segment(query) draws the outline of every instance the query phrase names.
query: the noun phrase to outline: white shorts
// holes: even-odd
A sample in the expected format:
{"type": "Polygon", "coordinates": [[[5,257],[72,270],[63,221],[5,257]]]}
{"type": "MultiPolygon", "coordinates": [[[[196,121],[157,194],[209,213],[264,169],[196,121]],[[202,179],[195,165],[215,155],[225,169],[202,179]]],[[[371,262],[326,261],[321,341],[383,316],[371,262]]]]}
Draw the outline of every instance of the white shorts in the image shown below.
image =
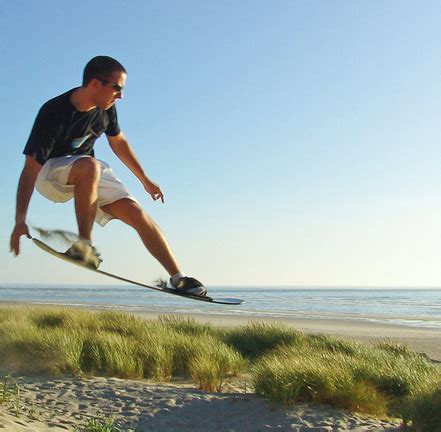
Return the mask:
{"type": "MultiPolygon", "coordinates": [[[[45,197],[57,203],[66,202],[74,197],[74,186],[67,184],[72,164],[79,159],[83,157],[91,157],[86,155],[73,155],[49,159],[43,166],[38,175],[35,186],[38,191],[45,197]]],[[[101,174],[98,186],[98,207],[95,221],[102,226],[114,218],[102,210],[101,207],[119,200],[125,198],[138,202],[115,175],[109,165],[102,161],[98,160],[101,166],[101,174]]]]}

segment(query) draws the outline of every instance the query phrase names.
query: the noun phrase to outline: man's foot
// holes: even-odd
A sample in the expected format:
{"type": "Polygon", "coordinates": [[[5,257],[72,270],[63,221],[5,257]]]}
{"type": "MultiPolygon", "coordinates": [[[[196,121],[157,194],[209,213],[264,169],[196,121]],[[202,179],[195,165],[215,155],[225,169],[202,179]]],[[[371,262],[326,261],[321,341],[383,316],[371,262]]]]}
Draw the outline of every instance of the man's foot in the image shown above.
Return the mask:
{"type": "Polygon", "coordinates": [[[99,254],[96,250],[88,241],[84,240],[80,240],[72,244],[72,246],[63,254],[70,258],[81,262],[89,267],[96,269],[98,268],[102,261],[102,260],[99,256],[99,254]]]}
{"type": "Polygon", "coordinates": [[[184,276],[184,277],[179,278],[175,284],[171,284],[176,290],[184,292],[185,294],[189,294],[199,296],[205,296],[207,292],[206,288],[204,287],[202,283],[195,279],[191,277],[184,276]]]}

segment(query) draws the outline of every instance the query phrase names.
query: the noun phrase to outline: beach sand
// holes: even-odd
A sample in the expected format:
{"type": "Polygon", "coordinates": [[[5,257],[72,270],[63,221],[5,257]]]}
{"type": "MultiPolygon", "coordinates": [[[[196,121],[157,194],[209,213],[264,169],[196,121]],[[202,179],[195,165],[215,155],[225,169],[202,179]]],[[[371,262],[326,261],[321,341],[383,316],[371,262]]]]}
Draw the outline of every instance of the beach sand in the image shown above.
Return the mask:
{"type": "Polygon", "coordinates": [[[229,388],[228,393],[215,393],[198,390],[188,383],[174,384],[158,384],[112,378],[92,378],[88,379],[70,378],[29,377],[16,379],[22,390],[23,410],[18,418],[0,406],[0,427],[9,432],[22,431],[73,431],[80,425],[84,426],[88,420],[100,414],[110,417],[124,430],[174,432],[254,432],[275,430],[280,431],[378,431],[382,430],[399,431],[399,421],[383,421],[364,415],[349,413],[324,406],[296,405],[285,407],[271,403],[246,392],[244,388],[229,388]]]}
{"type": "MultiPolygon", "coordinates": [[[[400,421],[383,421],[367,416],[343,411],[324,406],[302,405],[283,406],[271,403],[254,395],[246,382],[238,380],[226,386],[221,394],[199,390],[190,382],[174,382],[165,384],[112,378],[44,377],[14,377],[21,389],[22,408],[19,417],[14,417],[12,406],[0,405],[0,430],[11,431],[49,431],[74,430],[99,414],[111,417],[126,431],[131,427],[138,431],[179,431],[184,432],[205,431],[254,432],[275,430],[282,431],[399,431],[400,421]]],[[[441,362],[441,331],[435,329],[413,328],[401,326],[351,320],[302,318],[284,319],[253,317],[252,321],[282,322],[306,333],[318,333],[355,339],[365,342],[372,340],[386,339],[407,345],[416,351],[425,354],[433,360],[441,362]]],[[[217,326],[234,326],[245,325],[251,319],[234,316],[200,314],[191,316],[200,322],[209,322],[217,326]]],[[[155,319],[158,315],[153,312],[136,312],[142,318],[155,319]]]]}

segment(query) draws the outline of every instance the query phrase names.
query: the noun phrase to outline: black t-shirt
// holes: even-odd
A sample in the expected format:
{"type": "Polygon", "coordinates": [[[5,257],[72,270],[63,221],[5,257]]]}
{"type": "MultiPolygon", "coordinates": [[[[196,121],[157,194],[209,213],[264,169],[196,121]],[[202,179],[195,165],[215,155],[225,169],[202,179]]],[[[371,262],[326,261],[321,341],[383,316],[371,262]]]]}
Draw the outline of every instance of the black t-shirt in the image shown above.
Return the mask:
{"type": "Polygon", "coordinates": [[[97,138],[103,133],[109,136],[115,136],[119,134],[120,130],[117,119],[117,113],[114,105],[106,111],[97,107],[87,112],[78,112],[70,100],[70,96],[75,89],[73,89],[48,101],[41,107],[24,150],[23,154],[32,156],[42,165],[51,158],[69,155],[89,155],[94,156],[93,147],[97,138]]]}

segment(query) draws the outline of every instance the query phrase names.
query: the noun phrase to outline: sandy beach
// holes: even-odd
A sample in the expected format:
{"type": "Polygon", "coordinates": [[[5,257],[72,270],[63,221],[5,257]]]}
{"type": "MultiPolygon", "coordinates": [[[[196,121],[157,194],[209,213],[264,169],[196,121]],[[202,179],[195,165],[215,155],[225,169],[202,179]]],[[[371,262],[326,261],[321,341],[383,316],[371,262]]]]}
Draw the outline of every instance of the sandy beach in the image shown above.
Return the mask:
{"type": "Polygon", "coordinates": [[[254,432],[275,430],[282,431],[378,431],[383,430],[398,431],[399,421],[381,421],[368,416],[350,413],[322,406],[297,405],[288,407],[272,404],[265,400],[248,393],[249,389],[234,387],[227,388],[228,393],[214,393],[197,390],[189,383],[171,384],[158,384],[112,378],[93,378],[89,379],[69,378],[54,379],[49,377],[17,378],[18,383],[22,389],[23,408],[18,418],[0,406],[0,427],[7,431],[72,431],[98,414],[113,418],[123,430],[178,432],[207,432],[254,432]]]}
{"type": "MultiPolygon", "coordinates": [[[[200,391],[190,382],[157,383],[111,378],[47,377],[13,376],[21,390],[21,414],[16,418],[12,406],[0,405],[0,429],[7,431],[49,431],[74,430],[96,416],[101,414],[114,419],[124,430],[149,431],[218,431],[255,432],[276,429],[280,431],[376,431],[384,430],[399,431],[399,420],[380,420],[364,415],[350,413],[324,406],[302,405],[283,406],[271,403],[254,395],[246,382],[239,379],[225,386],[222,393],[200,391]]],[[[286,320],[277,320],[307,333],[317,333],[351,338],[365,342],[371,340],[386,339],[407,345],[419,353],[423,353],[436,362],[441,362],[441,331],[435,329],[415,328],[369,322],[339,320],[332,317],[328,319],[299,318],[286,320]]],[[[234,316],[200,314],[192,316],[199,322],[209,322],[216,326],[237,326],[246,324],[251,319],[234,316]]],[[[153,312],[137,312],[142,318],[155,319],[158,315],[153,312]]],[[[253,317],[252,321],[262,321],[260,317],[253,317]]]]}

